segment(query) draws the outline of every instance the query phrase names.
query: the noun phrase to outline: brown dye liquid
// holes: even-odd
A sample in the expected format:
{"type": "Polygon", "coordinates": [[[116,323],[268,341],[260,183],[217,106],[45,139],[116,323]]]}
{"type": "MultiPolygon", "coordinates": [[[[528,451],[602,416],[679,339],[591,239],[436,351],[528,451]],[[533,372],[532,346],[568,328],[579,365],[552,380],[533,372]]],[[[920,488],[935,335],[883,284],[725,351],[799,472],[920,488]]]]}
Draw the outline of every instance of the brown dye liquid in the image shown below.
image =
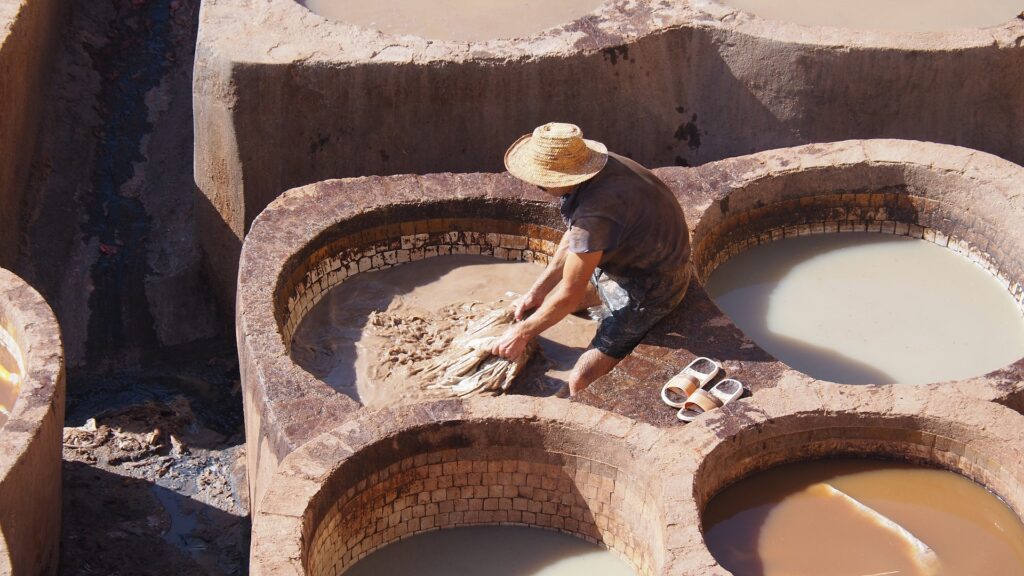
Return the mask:
{"type": "Polygon", "coordinates": [[[606,0],[378,0],[374,1],[354,0],[305,0],[301,2],[312,11],[325,17],[394,35],[413,35],[430,39],[464,41],[485,41],[494,39],[527,37],[550,28],[570,23],[598,9],[606,0]]]}
{"type": "Polygon", "coordinates": [[[1024,10],[1024,0],[860,0],[853,2],[846,0],[719,0],[724,4],[771,20],[786,21],[811,26],[823,26],[873,30],[887,30],[905,32],[920,32],[992,27],[1009,22],[1024,10]]]}
{"type": "Polygon", "coordinates": [[[522,527],[500,526],[480,526],[449,529],[425,533],[391,544],[368,556],[343,573],[348,576],[634,576],[633,572],[626,563],[610,552],[571,536],[551,531],[522,527]]]}
{"type": "Polygon", "coordinates": [[[0,341],[0,427],[6,422],[20,391],[20,384],[19,379],[21,375],[18,362],[15,355],[16,353],[0,341]]]}
{"type": "Polygon", "coordinates": [[[1005,366],[1024,356],[1024,320],[1012,296],[987,271],[952,251],[922,240],[881,234],[847,233],[798,237],[755,247],[728,260],[712,273],[705,287],[717,304],[749,336],[765,350],[798,370],[820,379],[849,384],[926,383],[974,377],[1005,366]]]}
{"type": "Polygon", "coordinates": [[[871,575],[937,576],[1024,575],[1024,525],[1004,503],[982,487],[957,474],[892,462],[838,459],[781,466],[737,482],[714,497],[705,508],[703,520],[705,539],[717,561],[738,576],[862,576],[871,575]],[[938,562],[927,567],[913,547],[858,510],[845,499],[830,496],[822,485],[828,484],[901,526],[933,551],[938,562]]]}
{"type": "MultiPolygon", "coordinates": [[[[384,270],[359,274],[330,290],[302,321],[293,338],[292,357],[298,364],[339,391],[370,407],[379,407],[431,397],[442,393],[422,389],[399,371],[391,371],[390,361],[383,353],[390,343],[374,334],[366,324],[372,312],[385,310],[410,316],[426,316],[452,304],[471,301],[491,302],[504,298],[508,292],[521,294],[528,290],[542,270],[541,266],[529,263],[499,261],[489,257],[453,255],[427,259],[384,270]]],[[[535,357],[513,386],[513,392],[548,395],[565,383],[573,366],[593,338],[597,322],[570,315],[540,336],[539,341],[543,357],[535,357]]],[[[464,327],[453,323],[447,327],[456,334],[464,327]]]]}

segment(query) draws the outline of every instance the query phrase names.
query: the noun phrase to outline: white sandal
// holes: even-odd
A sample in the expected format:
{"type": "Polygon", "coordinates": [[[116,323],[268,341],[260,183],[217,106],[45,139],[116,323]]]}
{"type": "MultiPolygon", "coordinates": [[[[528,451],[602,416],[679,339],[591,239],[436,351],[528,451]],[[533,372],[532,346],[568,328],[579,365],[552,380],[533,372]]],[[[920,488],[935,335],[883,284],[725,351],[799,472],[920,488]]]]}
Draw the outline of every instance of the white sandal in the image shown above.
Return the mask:
{"type": "Polygon", "coordinates": [[[714,378],[721,369],[721,365],[716,361],[706,357],[697,357],[681,371],[670,379],[661,389],[661,398],[665,404],[673,408],[681,409],[688,398],[693,392],[700,389],[714,378]]]}
{"type": "Polygon", "coordinates": [[[723,407],[740,397],[745,391],[743,384],[737,380],[729,378],[721,381],[707,391],[699,389],[690,394],[687,400],[677,414],[677,418],[684,422],[691,422],[704,413],[723,407]]]}

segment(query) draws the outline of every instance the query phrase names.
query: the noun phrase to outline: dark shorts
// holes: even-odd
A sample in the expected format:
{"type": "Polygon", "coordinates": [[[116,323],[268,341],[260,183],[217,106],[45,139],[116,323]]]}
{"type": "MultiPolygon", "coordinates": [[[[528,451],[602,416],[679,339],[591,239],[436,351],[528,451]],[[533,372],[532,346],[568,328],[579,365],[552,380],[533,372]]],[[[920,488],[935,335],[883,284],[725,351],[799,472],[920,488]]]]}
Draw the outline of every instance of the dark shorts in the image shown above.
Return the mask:
{"type": "Polygon", "coordinates": [[[592,347],[613,358],[622,359],[634,349],[653,326],[679,305],[685,295],[690,279],[690,267],[688,266],[675,273],[664,275],[640,277],[617,277],[609,275],[599,268],[595,270],[592,280],[602,300],[601,323],[591,344],[592,347]]]}

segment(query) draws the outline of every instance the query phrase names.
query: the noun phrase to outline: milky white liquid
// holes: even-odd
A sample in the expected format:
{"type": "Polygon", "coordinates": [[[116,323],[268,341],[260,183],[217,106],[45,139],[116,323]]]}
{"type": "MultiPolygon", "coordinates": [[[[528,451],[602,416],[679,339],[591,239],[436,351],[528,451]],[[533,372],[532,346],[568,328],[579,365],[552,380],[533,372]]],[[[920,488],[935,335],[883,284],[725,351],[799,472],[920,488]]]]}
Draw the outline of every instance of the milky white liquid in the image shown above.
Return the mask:
{"type": "Polygon", "coordinates": [[[991,27],[1006,23],[1024,11],[1024,0],[767,0],[718,0],[723,4],[772,20],[785,21],[811,26],[825,26],[872,30],[886,30],[908,32],[919,32],[991,27]]]}
{"type": "Polygon", "coordinates": [[[316,0],[304,0],[302,3],[312,11],[325,17],[396,35],[414,35],[429,39],[467,41],[484,41],[494,39],[527,37],[548,29],[573,22],[602,6],[606,0],[316,0]]]}
{"type": "Polygon", "coordinates": [[[799,237],[756,247],[729,259],[712,274],[706,287],[716,304],[752,339],[778,359],[816,378],[844,383],[925,383],[979,376],[1024,357],[1024,322],[1014,300],[989,273],[954,252],[922,240],[879,234],[849,233],[799,237]]]}
{"type": "Polygon", "coordinates": [[[611,552],[566,534],[524,527],[498,526],[480,526],[448,529],[420,534],[389,545],[373,553],[344,572],[346,576],[634,576],[632,569],[611,552]]]}

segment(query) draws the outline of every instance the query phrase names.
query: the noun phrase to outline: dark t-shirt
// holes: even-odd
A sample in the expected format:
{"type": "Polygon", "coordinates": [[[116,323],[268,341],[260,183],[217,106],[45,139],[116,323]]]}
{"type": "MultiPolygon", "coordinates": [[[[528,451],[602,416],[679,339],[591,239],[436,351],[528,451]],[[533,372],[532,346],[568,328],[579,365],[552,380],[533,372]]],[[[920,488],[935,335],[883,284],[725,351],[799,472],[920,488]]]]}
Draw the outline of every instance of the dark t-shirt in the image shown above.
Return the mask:
{"type": "Polygon", "coordinates": [[[568,249],[575,253],[604,251],[599,266],[606,273],[621,277],[674,274],[684,267],[690,256],[688,229],[682,209],[669,188],[650,171],[627,158],[609,152],[608,164],[595,176],[561,198],[560,212],[568,227],[568,249]]]}

